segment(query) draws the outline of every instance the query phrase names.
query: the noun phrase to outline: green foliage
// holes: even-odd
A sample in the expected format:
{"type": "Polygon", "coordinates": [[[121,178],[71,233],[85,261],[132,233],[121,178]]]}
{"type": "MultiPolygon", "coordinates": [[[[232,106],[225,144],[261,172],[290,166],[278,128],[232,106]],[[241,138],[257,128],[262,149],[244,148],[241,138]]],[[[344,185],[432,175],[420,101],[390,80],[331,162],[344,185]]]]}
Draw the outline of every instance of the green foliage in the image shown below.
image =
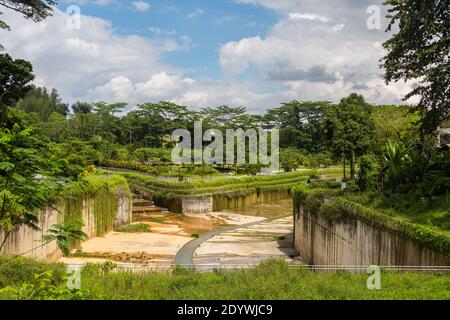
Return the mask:
{"type": "MultiPolygon", "coordinates": [[[[118,198],[121,194],[131,199],[131,193],[127,182],[123,177],[115,175],[107,177],[101,176],[90,176],[80,181],[71,183],[66,186],[61,195],[62,199],[62,210],[65,224],[70,224],[83,219],[82,212],[85,200],[90,198],[93,202],[94,210],[94,222],[96,229],[96,235],[101,236],[112,230],[116,217],[118,209],[118,198]]],[[[79,240],[71,237],[70,248],[79,246],[79,240]]]]}
{"type": "Polygon", "coordinates": [[[103,162],[102,161],[102,165],[108,167],[114,168],[118,168],[132,170],[150,174],[155,175],[158,173],[157,169],[154,167],[137,162],[127,161],[121,161],[107,160],[103,162]]]}
{"type": "Polygon", "coordinates": [[[325,219],[338,221],[345,217],[353,217],[365,221],[370,224],[374,224],[391,232],[399,232],[409,237],[425,247],[450,255],[450,235],[449,233],[430,226],[413,223],[400,218],[398,214],[391,216],[377,210],[347,199],[351,194],[336,190],[322,189],[312,189],[306,186],[297,186],[292,191],[294,198],[294,212],[299,213],[301,208],[306,210],[314,215],[322,215],[325,219]]]}
{"type": "Polygon", "coordinates": [[[0,125],[3,125],[4,115],[4,106],[10,103],[13,104],[26,93],[29,88],[27,85],[34,79],[32,65],[27,61],[19,59],[14,60],[9,54],[0,54],[0,125]]]}
{"type": "Polygon", "coordinates": [[[50,264],[45,262],[30,259],[22,257],[14,257],[14,260],[9,256],[0,256],[0,288],[3,288],[7,286],[13,286],[27,282],[33,281],[35,274],[40,274],[47,271],[51,271],[53,275],[54,284],[60,284],[64,281],[66,273],[66,266],[61,263],[50,264]]]}
{"type": "Polygon", "coordinates": [[[29,266],[23,277],[8,278],[9,274],[3,274],[0,268],[0,283],[5,283],[8,287],[0,291],[0,299],[62,299],[93,300],[97,299],[114,300],[159,300],[163,299],[186,300],[229,300],[240,299],[244,300],[321,299],[353,300],[366,299],[447,299],[450,293],[450,284],[446,274],[402,273],[383,271],[382,278],[382,290],[368,290],[366,284],[367,274],[353,274],[345,272],[330,273],[326,272],[311,272],[305,267],[290,268],[283,260],[270,259],[253,268],[241,270],[218,270],[208,273],[178,267],[170,273],[164,272],[133,273],[116,271],[116,265],[109,263],[101,265],[89,264],[84,267],[81,274],[83,290],[68,290],[65,286],[64,266],[60,264],[48,264],[26,259],[14,262],[17,269],[24,270],[23,264],[29,266]]]}
{"type": "Polygon", "coordinates": [[[383,66],[386,71],[385,77],[388,82],[403,80],[415,80],[420,84],[407,94],[405,99],[418,95],[421,97],[418,107],[425,111],[425,117],[421,127],[429,133],[433,133],[441,123],[450,116],[449,106],[450,102],[450,65],[449,56],[450,48],[448,44],[450,40],[449,29],[450,13],[448,1],[425,0],[421,1],[411,0],[386,0],[385,4],[389,6],[389,17],[391,21],[387,29],[389,31],[398,27],[398,31],[387,41],[382,45],[388,52],[383,61],[383,66]]]}
{"type": "Polygon", "coordinates": [[[351,94],[349,97],[342,99],[339,105],[329,108],[326,117],[326,121],[327,135],[333,152],[337,158],[343,156],[350,160],[351,179],[354,180],[356,177],[355,165],[356,157],[364,155],[370,150],[373,133],[373,124],[371,116],[372,106],[365,102],[364,97],[356,94],[351,94]]]}
{"type": "Polygon", "coordinates": [[[378,185],[378,178],[379,174],[377,170],[375,170],[375,164],[371,157],[366,155],[361,157],[359,163],[359,173],[357,182],[358,186],[361,191],[367,191],[376,190],[378,185]]]}
{"type": "Polygon", "coordinates": [[[44,148],[37,138],[33,136],[30,129],[22,129],[17,123],[11,130],[3,128],[0,129],[0,231],[3,231],[3,237],[0,241],[0,250],[11,233],[19,227],[24,225],[33,229],[38,230],[37,224],[38,220],[38,212],[45,207],[54,203],[61,187],[52,179],[46,177],[47,169],[52,163],[47,162],[42,156],[38,149],[44,148]]]}
{"type": "Polygon", "coordinates": [[[56,241],[58,248],[63,252],[64,256],[69,256],[70,252],[70,245],[71,239],[73,239],[81,241],[86,240],[87,236],[81,229],[85,224],[81,221],[75,221],[74,223],[68,224],[58,224],[54,225],[47,231],[47,235],[43,235],[42,241],[45,243],[49,243],[53,241],[56,241]]]}
{"type": "Polygon", "coordinates": [[[151,229],[149,225],[145,224],[131,224],[123,226],[122,226],[116,229],[115,231],[125,233],[144,233],[151,232],[151,229]]]}
{"type": "Polygon", "coordinates": [[[325,119],[324,115],[331,106],[331,103],[327,101],[320,101],[316,102],[308,101],[292,101],[282,105],[282,107],[274,109],[269,109],[267,113],[264,117],[264,121],[266,122],[268,127],[278,127],[280,130],[280,147],[291,147],[305,150],[309,153],[317,153],[325,150],[325,138],[324,129],[325,119]]]}
{"type": "Polygon", "coordinates": [[[385,149],[386,142],[390,140],[392,141],[399,140],[403,141],[406,145],[410,145],[420,140],[419,133],[417,126],[421,119],[421,114],[409,106],[403,106],[389,105],[387,106],[374,106],[371,116],[374,124],[373,139],[373,151],[378,156],[382,156],[385,149]]]}
{"type": "MultiPolygon", "coordinates": [[[[272,190],[286,190],[299,183],[306,181],[311,174],[314,174],[318,171],[308,170],[296,172],[286,174],[269,176],[259,176],[240,178],[227,178],[212,180],[204,180],[178,183],[165,181],[141,174],[129,173],[121,173],[128,181],[130,185],[152,193],[159,196],[163,196],[167,198],[177,198],[189,196],[196,196],[220,194],[232,194],[245,192],[247,194],[254,192],[260,192],[272,190]]],[[[327,169],[319,171],[322,173],[333,172],[333,170],[327,169]]]]}
{"type": "MultiPolygon", "coordinates": [[[[42,20],[51,14],[52,6],[56,5],[56,1],[50,0],[43,1],[41,0],[36,0],[32,1],[26,0],[3,0],[0,5],[8,8],[22,14],[25,18],[30,19],[37,22],[42,20]]],[[[9,26],[4,22],[0,19],[0,29],[5,29],[10,30],[9,26]]]]}
{"type": "MultiPolygon", "coordinates": [[[[65,116],[67,116],[69,110],[67,104],[62,103],[56,90],[57,89],[52,89],[50,93],[48,91],[46,87],[42,87],[30,86],[32,87],[28,90],[23,98],[17,102],[16,107],[28,113],[34,113],[38,114],[40,119],[45,122],[49,121],[50,117],[54,113],[61,116],[65,121],[65,116]]],[[[55,120],[57,116],[53,116],[53,120],[55,120]]]]}

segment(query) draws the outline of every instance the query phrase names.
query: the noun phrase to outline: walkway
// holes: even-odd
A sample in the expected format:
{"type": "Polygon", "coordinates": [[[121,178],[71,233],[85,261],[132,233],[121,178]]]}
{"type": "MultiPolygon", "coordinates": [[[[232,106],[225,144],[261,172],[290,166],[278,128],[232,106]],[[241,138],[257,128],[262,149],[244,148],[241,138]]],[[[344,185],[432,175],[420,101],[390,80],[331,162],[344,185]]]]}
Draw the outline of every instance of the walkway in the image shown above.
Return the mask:
{"type": "Polygon", "coordinates": [[[219,266],[234,265],[242,265],[257,264],[263,260],[272,257],[284,258],[291,263],[296,263],[299,259],[295,259],[296,253],[292,243],[292,215],[287,216],[283,216],[231,227],[209,233],[185,244],[177,253],[175,259],[175,264],[184,265],[215,265],[219,266]]]}

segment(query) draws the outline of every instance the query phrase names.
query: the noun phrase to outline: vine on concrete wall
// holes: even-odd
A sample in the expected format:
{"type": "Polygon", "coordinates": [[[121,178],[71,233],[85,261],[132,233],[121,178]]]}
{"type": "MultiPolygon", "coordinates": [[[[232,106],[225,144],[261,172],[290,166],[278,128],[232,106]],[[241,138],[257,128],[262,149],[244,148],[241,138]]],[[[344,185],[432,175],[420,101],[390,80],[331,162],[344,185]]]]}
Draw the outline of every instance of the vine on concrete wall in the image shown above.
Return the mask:
{"type": "Polygon", "coordinates": [[[400,219],[394,216],[389,216],[372,208],[367,207],[361,204],[346,199],[344,191],[333,189],[316,189],[305,186],[296,186],[292,191],[292,195],[294,199],[294,213],[298,219],[301,208],[313,215],[320,215],[321,217],[330,221],[339,221],[347,217],[351,217],[359,219],[369,224],[375,225],[387,231],[401,233],[425,247],[438,251],[446,255],[450,256],[450,234],[429,226],[413,223],[400,219]]]}
{"type": "MultiPolygon", "coordinates": [[[[96,236],[101,236],[113,229],[117,214],[119,205],[119,197],[123,196],[131,198],[131,193],[127,181],[122,176],[94,176],[78,182],[72,183],[67,185],[62,195],[61,205],[62,209],[61,211],[62,215],[61,220],[65,223],[71,223],[77,220],[82,220],[88,226],[94,224],[95,226],[96,236]],[[90,214],[83,215],[83,210],[87,210],[93,208],[94,221],[90,221],[90,214]],[[89,221],[84,221],[85,217],[89,221]]],[[[71,244],[71,248],[77,248],[80,244],[78,240],[74,240],[71,244]]]]}

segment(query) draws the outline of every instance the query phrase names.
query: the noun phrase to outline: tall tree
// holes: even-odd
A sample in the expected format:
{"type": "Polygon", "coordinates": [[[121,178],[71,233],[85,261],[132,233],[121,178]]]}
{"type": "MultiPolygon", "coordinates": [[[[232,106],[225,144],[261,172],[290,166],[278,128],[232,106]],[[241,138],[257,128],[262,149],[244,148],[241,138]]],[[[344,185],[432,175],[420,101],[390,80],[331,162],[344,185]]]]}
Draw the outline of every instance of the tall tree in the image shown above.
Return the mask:
{"type": "Polygon", "coordinates": [[[407,95],[405,99],[417,95],[421,97],[419,107],[427,111],[422,124],[423,131],[431,133],[446,119],[450,118],[450,0],[387,0],[383,3],[389,6],[388,15],[391,20],[386,31],[390,31],[398,26],[399,31],[390,39],[383,44],[388,53],[382,60],[383,66],[386,70],[385,78],[387,82],[403,80],[417,80],[418,84],[416,88],[407,95]]]}
{"type": "Polygon", "coordinates": [[[58,113],[65,117],[68,113],[69,109],[67,104],[63,103],[62,102],[55,88],[49,92],[46,87],[41,87],[31,86],[30,90],[26,94],[24,98],[17,102],[16,107],[27,112],[34,112],[38,114],[43,121],[48,121],[50,115],[54,112],[58,113]]]}
{"type": "Polygon", "coordinates": [[[344,172],[345,170],[345,159],[350,159],[350,164],[351,178],[353,181],[356,177],[355,163],[356,165],[356,157],[360,156],[368,152],[371,147],[371,142],[373,134],[373,122],[371,116],[372,109],[371,105],[367,104],[363,96],[352,93],[349,97],[342,99],[339,104],[328,109],[327,116],[327,132],[331,147],[331,149],[335,155],[344,157],[344,172]]]}
{"type": "Polygon", "coordinates": [[[34,78],[32,66],[30,62],[20,59],[15,60],[8,54],[0,54],[0,106],[4,104],[13,104],[22,97],[23,97],[30,87],[28,85],[34,78]]]}
{"type": "Polygon", "coordinates": [[[284,104],[279,108],[273,109],[269,109],[265,117],[265,121],[268,127],[276,126],[280,128],[280,145],[283,147],[294,147],[304,149],[310,152],[324,151],[325,145],[325,138],[323,133],[324,127],[325,115],[327,110],[332,104],[327,101],[320,101],[316,102],[308,101],[293,101],[284,104]]]}

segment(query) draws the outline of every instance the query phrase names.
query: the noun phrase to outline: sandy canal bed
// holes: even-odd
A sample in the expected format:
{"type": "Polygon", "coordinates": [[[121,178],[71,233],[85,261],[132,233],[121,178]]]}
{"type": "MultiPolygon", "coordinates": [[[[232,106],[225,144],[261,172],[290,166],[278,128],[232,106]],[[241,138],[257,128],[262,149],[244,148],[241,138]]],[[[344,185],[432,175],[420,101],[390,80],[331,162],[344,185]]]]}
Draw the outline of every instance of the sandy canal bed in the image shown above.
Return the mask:
{"type": "Polygon", "coordinates": [[[164,217],[164,221],[160,222],[156,222],[152,220],[156,215],[140,215],[138,223],[143,223],[150,226],[152,232],[142,233],[131,233],[111,232],[102,237],[93,238],[81,244],[81,252],[77,252],[74,257],[67,258],[63,258],[59,261],[73,265],[82,265],[88,263],[102,263],[109,261],[122,265],[145,265],[162,266],[172,264],[175,256],[178,251],[183,245],[192,240],[194,234],[199,235],[233,225],[242,225],[251,222],[264,220],[264,218],[221,212],[204,215],[190,216],[177,215],[169,212],[157,215],[159,218],[164,217]]]}
{"type": "Polygon", "coordinates": [[[213,237],[202,244],[194,253],[193,261],[195,265],[238,265],[257,264],[269,258],[277,258],[284,259],[292,264],[303,263],[298,257],[292,241],[293,232],[292,217],[289,216],[284,218],[273,220],[269,220],[249,226],[225,232],[213,237]]]}

